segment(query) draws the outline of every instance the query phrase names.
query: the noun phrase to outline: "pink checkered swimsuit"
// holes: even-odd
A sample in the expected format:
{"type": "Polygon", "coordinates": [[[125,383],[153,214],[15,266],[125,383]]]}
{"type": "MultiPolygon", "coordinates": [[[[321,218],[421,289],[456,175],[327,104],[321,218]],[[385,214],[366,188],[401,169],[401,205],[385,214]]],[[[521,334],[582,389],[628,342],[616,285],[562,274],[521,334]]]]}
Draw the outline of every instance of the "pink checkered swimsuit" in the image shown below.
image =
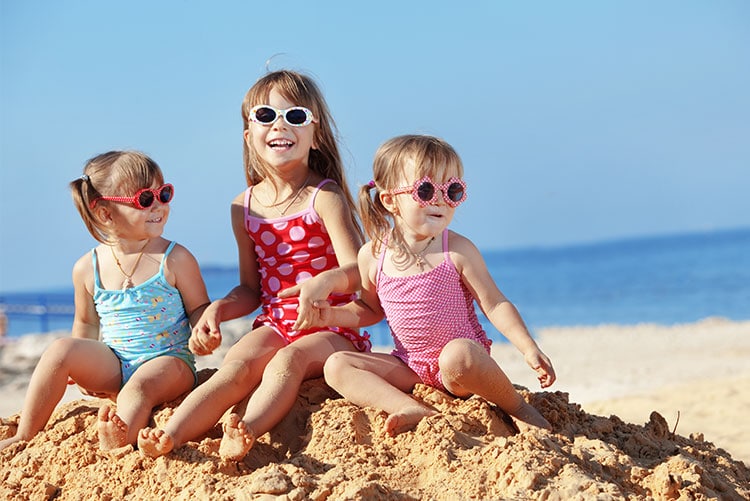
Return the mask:
{"type": "Polygon", "coordinates": [[[391,354],[402,360],[428,385],[445,390],[441,377],[438,360],[441,351],[450,340],[461,338],[472,339],[483,345],[489,354],[491,342],[479,322],[474,307],[474,298],[464,284],[449,255],[448,248],[448,229],[442,234],[444,260],[435,268],[424,273],[403,277],[392,277],[385,274],[382,268],[385,252],[380,253],[376,289],[396,346],[391,354]]]}
{"type": "MultiPolygon", "coordinates": [[[[334,180],[327,179],[320,182],[312,196],[308,207],[300,212],[283,217],[266,219],[249,214],[249,208],[252,186],[246,189],[244,203],[245,227],[254,244],[261,277],[261,314],[254,320],[253,329],[263,325],[268,326],[289,343],[305,335],[326,330],[335,332],[349,339],[359,351],[369,351],[371,347],[368,334],[361,334],[356,330],[337,327],[316,328],[299,331],[292,328],[297,318],[298,297],[282,299],[277,297],[278,292],[302,282],[324,271],[339,267],[330,238],[322,220],[314,209],[314,201],[322,186],[334,180]]],[[[356,298],[355,294],[332,294],[328,298],[332,305],[342,305],[356,298]]]]}

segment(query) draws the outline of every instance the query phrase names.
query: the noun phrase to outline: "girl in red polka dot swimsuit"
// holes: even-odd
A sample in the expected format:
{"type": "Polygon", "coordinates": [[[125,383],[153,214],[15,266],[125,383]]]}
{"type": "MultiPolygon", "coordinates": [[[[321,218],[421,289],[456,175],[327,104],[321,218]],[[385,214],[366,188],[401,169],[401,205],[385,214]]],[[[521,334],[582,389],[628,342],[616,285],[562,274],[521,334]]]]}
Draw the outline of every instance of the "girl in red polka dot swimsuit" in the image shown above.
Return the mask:
{"type": "Polygon", "coordinates": [[[208,307],[192,331],[191,348],[197,354],[209,354],[221,344],[220,323],[249,314],[262,307],[251,331],[229,349],[219,370],[184,399],[163,428],[141,430],[138,444],[142,453],[155,458],[190,440],[196,439],[212,428],[227,410],[249,397],[244,413],[231,413],[224,423],[219,453],[224,459],[242,460],[258,436],[270,431],[292,408],[303,380],[322,376],[324,361],[336,351],[370,351],[370,340],[355,329],[329,326],[300,330],[293,328],[298,316],[307,317],[317,299],[340,305],[352,301],[359,286],[356,258],[363,237],[356,218],[356,208],[348,189],[334,131],[334,124],[324,99],[315,82],[307,76],[287,70],[267,73],[248,92],[241,107],[244,124],[244,157],[248,186],[232,203],[232,223],[239,254],[240,285],[208,307]]]}
{"type": "Polygon", "coordinates": [[[422,418],[435,414],[435,410],[409,395],[417,383],[433,386],[459,397],[476,394],[495,404],[511,416],[521,431],[537,428],[551,429],[549,422],[516,391],[506,375],[490,355],[490,341],[478,321],[474,307],[475,301],[492,322],[521,352],[529,366],[537,372],[541,387],[546,388],[555,381],[555,373],[550,361],[533,340],[514,305],[502,294],[491,277],[477,248],[466,238],[447,229],[456,209],[467,197],[461,160],[450,145],[432,136],[408,135],[389,140],[377,151],[374,162],[374,180],[360,189],[360,207],[366,231],[372,240],[363,246],[358,256],[362,287],[360,299],[341,307],[330,308],[325,301],[316,302],[320,322],[353,327],[371,325],[386,317],[396,346],[391,354],[343,352],[333,354],[325,363],[324,371],[327,383],[356,405],[374,407],[387,411],[386,431],[393,435],[414,427],[422,418]]]}

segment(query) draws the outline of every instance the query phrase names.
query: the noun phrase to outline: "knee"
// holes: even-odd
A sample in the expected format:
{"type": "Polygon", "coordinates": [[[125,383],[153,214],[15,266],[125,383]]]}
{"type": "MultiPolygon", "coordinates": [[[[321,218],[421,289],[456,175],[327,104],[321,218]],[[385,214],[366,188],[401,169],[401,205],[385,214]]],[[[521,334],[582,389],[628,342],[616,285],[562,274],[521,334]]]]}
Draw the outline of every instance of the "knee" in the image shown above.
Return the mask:
{"type": "Polygon", "coordinates": [[[71,337],[55,339],[44,352],[41,359],[48,363],[62,363],[67,359],[68,359],[73,352],[76,344],[76,339],[71,337]]]}
{"type": "Polygon", "coordinates": [[[329,356],[324,365],[323,369],[324,377],[327,383],[334,388],[340,384],[342,380],[346,379],[347,370],[353,366],[352,353],[346,352],[335,352],[329,356]]]}
{"type": "Polygon", "coordinates": [[[489,357],[485,349],[476,342],[469,339],[454,339],[447,344],[443,349],[440,354],[438,362],[443,379],[447,382],[454,382],[460,384],[463,378],[474,373],[483,367],[485,359],[489,357]]]}
{"type": "Polygon", "coordinates": [[[268,375],[278,379],[303,378],[310,372],[310,361],[307,353],[293,345],[289,345],[277,351],[268,363],[264,372],[264,378],[268,375]]]}

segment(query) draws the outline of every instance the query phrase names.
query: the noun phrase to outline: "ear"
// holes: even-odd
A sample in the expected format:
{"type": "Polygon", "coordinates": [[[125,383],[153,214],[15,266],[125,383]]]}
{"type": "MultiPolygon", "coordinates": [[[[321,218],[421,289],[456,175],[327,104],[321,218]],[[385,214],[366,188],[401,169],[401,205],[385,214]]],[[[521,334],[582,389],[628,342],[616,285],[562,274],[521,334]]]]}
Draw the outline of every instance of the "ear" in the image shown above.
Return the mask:
{"type": "Polygon", "coordinates": [[[251,136],[249,128],[243,131],[243,134],[246,145],[249,148],[251,148],[251,136]]]}
{"type": "Polygon", "coordinates": [[[398,206],[396,202],[395,196],[388,192],[379,192],[378,195],[382,204],[386,209],[386,210],[392,214],[397,215],[399,212],[398,206]]]}
{"type": "Polygon", "coordinates": [[[98,220],[100,224],[105,225],[109,225],[113,221],[111,212],[109,208],[102,205],[98,205],[94,207],[93,213],[94,217],[98,220]]]}

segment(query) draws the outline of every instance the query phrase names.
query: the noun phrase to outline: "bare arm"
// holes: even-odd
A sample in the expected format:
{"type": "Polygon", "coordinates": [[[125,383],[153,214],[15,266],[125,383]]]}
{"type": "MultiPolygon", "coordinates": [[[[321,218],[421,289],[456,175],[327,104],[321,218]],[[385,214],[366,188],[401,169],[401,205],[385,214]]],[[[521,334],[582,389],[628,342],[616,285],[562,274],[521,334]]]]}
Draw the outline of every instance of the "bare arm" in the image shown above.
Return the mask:
{"type": "Polygon", "coordinates": [[[99,340],[99,335],[100,319],[96,310],[93,298],[94,280],[94,272],[91,254],[87,253],[78,260],[73,267],[72,278],[74,286],[74,296],[75,310],[72,328],[72,337],[99,340]]]}
{"type": "Polygon", "coordinates": [[[357,266],[357,253],[362,244],[358,231],[350,217],[351,213],[339,186],[327,183],[319,192],[315,201],[315,208],[323,221],[331,240],[339,267],[325,271],[302,283],[279,292],[279,297],[283,298],[299,295],[298,317],[294,329],[310,328],[318,315],[312,306],[315,302],[325,300],[332,293],[353,293],[360,289],[360,278],[357,266]]]}
{"type": "Polygon", "coordinates": [[[240,284],[232,289],[227,295],[220,299],[214,301],[204,309],[199,319],[194,325],[191,340],[191,349],[195,347],[206,354],[211,352],[221,343],[220,324],[225,321],[241,317],[254,311],[260,304],[260,277],[253,243],[246,231],[244,224],[244,193],[240,193],[234,200],[231,207],[231,217],[233,230],[237,244],[238,252],[240,284]]]}
{"type": "Polygon", "coordinates": [[[549,359],[540,349],[530,334],[516,307],[507,299],[499,289],[490,274],[482,256],[474,244],[464,237],[455,233],[451,232],[450,239],[451,258],[455,263],[464,283],[472,294],[480,308],[490,321],[523,355],[528,365],[537,372],[540,383],[543,388],[551,385],[556,378],[554,369],[549,359]]]}
{"type": "MultiPolygon", "coordinates": [[[[93,298],[94,284],[94,272],[91,254],[87,253],[78,260],[73,267],[72,278],[74,286],[74,293],[75,313],[71,333],[72,337],[99,340],[100,321],[93,298]]],[[[114,398],[115,395],[102,392],[92,392],[79,386],[79,390],[84,394],[101,398],[114,398]]],[[[77,383],[69,377],[66,384],[71,385],[77,383]]]]}
{"type": "Polygon", "coordinates": [[[370,249],[372,243],[367,243],[360,250],[358,256],[359,267],[362,287],[359,299],[342,306],[331,307],[327,300],[318,300],[314,302],[315,321],[311,326],[319,326],[334,325],[344,327],[357,328],[372,325],[382,320],[384,315],[376,290],[375,281],[377,269],[377,261],[372,255],[370,249]]]}
{"type": "MultiPolygon", "coordinates": [[[[203,313],[210,304],[204,280],[201,274],[199,264],[193,255],[184,247],[178,244],[169,255],[166,261],[164,269],[167,280],[179,290],[188,319],[191,326],[196,326],[203,313]]],[[[221,344],[220,336],[190,336],[189,347],[196,355],[204,355],[209,354],[221,344]]]]}

